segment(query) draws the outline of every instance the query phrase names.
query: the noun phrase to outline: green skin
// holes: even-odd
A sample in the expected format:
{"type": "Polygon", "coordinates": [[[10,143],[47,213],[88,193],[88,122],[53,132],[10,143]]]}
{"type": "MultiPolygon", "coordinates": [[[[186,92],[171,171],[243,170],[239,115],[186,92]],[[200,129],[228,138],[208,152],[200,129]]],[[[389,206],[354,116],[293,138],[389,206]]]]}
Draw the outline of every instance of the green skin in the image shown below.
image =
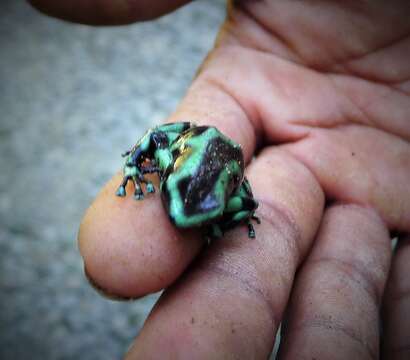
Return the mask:
{"type": "Polygon", "coordinates": [[[117,196],[126,196],[125,186],[130,179],[135,185],[134,197],[138,200],[143,199],[144,195],[140,183],[145,183],[147,192],[151,193],[155,191],[153,184],[143,176],[148,173],[158,173],[160,177],[160,186],[163,202],[171,221],[179,228],[207,227],[207,237],[212,238],[222,237],[225,231],[234,227],[241,223],[248,223],[248,236],[254,239],[255,233],[251,220],[260,221],[254,214],[258,204],[254,198],[248,181],[243,175],[244,166],[242,152],[240,146],[222,134],[215,127],[198,127],[186,122],[161,125],[147,131],[131,150],[122,155],[127,158],[123,170],[124,178],[117,191],[117,196]]]}

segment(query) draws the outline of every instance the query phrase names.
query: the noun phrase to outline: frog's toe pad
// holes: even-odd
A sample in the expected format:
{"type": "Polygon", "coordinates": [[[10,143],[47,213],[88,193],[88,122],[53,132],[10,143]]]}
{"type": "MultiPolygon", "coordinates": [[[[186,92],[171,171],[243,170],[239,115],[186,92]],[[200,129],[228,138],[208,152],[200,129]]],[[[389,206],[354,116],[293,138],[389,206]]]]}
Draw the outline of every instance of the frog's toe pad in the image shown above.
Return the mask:
{"type": "Polygon", "coordinates": [[[125,187],[124,186],[120,186],[117,190],[116,195],[120,197],[125,197],[126,195],[125,187]]]}
{"type": "Polygon", "coordinates": [[[153,193],[155,192],[155,188],[153,184],[152,183],[148,183],[146,186],[146,189],[148,193],[153,193]]]}
{"type": "Polygon", "coordinates": [[[253,228],[252,224],[249,223],[248,226],[248,237],[250,238],[254,238],[256,237],[254,228],[253,228]]]}

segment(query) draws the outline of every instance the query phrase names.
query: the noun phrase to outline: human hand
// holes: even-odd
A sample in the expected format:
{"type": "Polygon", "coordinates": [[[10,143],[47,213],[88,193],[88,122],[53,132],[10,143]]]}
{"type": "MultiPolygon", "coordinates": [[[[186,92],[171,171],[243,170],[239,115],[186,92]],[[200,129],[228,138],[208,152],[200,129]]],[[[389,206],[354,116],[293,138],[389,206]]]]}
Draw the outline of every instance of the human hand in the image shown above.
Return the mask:
{"type": "MultiPolygon", "coordinates": [[[[241,226],[203,250],[202,237],[193,231],[179,231],[169,223],[157,195],[137,203],[131,196],[121,200],[113,195],[122,178],[118,174],[104,188],[88,211],[81,226],[79,240],[87,271],[92,281],[111,294],[135,298],[167,287],[128,354],[129,358],[163,357],[166,348],[170,356],[192,358],[266,358],[271,351],[278,325],[284,323],[280,356],[284,358],[378,358],[380,330],[380,306],[383,299],[383,356],[390,359],[410,358],[410,277],[410,237],[402,234],[396,254],[392,258],[389,230],[410,233],[410,38],[410,6],[405,2],[267,1],[234,1],[217,43],[181,104],[168,121],[188,120],[200,124],[214,125],[241,144],[248,162],[256,155],[246,171],[256,197],[260,203],[257,213],[263,223],[256,227],[256,239],[250,240],[241,226]]],[[[144,19],[173,9],[185,1],[157,2],[132,1],[134,11],[122,7],[109,8],[110,1],[81,2],[87,4],[106,4],[100,17],[69,2],[31,1],[54,14],[83,22],[125,22],[144,19]]]]}

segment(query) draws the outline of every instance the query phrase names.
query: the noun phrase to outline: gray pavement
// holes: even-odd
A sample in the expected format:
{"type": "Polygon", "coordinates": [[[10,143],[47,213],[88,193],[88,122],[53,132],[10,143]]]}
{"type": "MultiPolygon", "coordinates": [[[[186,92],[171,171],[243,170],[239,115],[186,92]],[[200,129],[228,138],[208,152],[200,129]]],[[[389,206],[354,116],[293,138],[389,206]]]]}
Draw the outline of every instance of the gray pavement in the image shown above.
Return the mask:
{"type": "Polygon", "coordinates": [[[21,0],[2,0],[0,19],[0,351],[0,359],[119,359],[141,326],[155,299],[156,294],[134,302],[120,303],[101,298],[87,283],[83,275],[82,262],[76,247],[76,234],[82,214],[100,188],[121,165],[120,153],[135,142],[149,126],[159,122],[171,112],[185,91],[207,50],[211,47],[219,24],[224,16],[224,0],[207,0],[197,1],[173,14],[154,22],[116,28],[94,28],[62,22],[37,13],[21,0]]]}

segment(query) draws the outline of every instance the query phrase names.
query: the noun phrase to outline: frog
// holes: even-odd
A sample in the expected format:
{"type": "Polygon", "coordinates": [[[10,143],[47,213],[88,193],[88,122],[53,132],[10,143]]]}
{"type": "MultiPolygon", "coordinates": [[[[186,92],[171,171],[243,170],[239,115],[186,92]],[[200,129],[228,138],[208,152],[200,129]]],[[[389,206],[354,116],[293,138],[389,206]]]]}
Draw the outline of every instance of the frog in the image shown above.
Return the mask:
{"type": "Polygon", "coordinates": [[[123,179],[117,190],[116,195],[125,198],[127,182],[131,181],[134,185],[134,199],[139,200],[144,199],[143,184],[147,193],[155,193],[155,185],[144,175],[157,173],[160,181],[159,186],[162,202],[170,221],[178,228],[206,228],[205,237],[209,239],[220,238],[229,230],[240,224],[246,223],[248,228],[248,238],[255,238],[255,230],[251,221],[255,221],[259,224],[260,220],[255,214],[258,204],[253,195],[249,181],[244,175],[244,159],[242,150],[240,145],[225,135],[213,126],[198,126],[190,122],[175,122],[162,124],[149,129],[136,143],[131,149],[122,154],[125,159],[123,170],[123,179]]]}

